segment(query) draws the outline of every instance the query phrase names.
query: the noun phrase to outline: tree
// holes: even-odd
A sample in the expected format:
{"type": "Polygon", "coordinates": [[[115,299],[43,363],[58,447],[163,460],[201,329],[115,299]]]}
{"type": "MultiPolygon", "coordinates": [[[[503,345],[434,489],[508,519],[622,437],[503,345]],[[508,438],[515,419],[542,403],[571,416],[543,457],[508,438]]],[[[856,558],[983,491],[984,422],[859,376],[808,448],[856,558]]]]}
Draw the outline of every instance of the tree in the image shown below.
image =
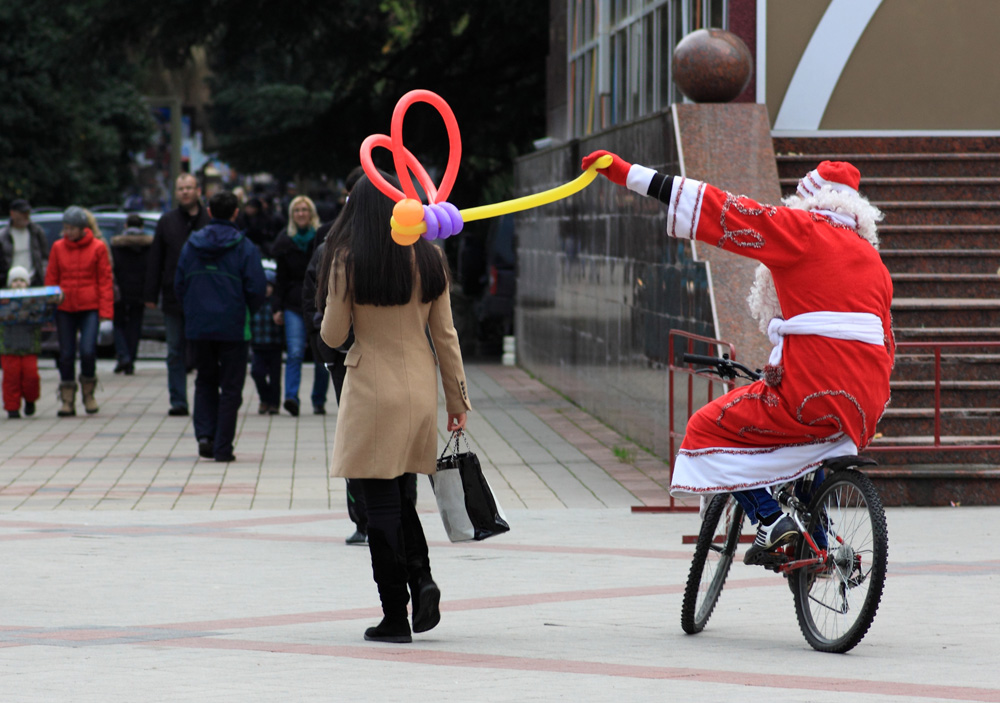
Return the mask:
{"type": "Polygon", "coordinates": [[[119,200],[122,189],[129,179],[130,153],[145,146],[153,128],[147,107],[134,85],[135,74],[121,44],[109,52],[95,52],[84,41],[93,22],[81,6],[36,0],[0,4],[0,145],[0,201],[7,203],[14,198],[27,197],[34,202],[62,206],[75,202],[89,204],[119,200]]]}
{"type": "MultiPolygon", "coordinates": [[[[195,44],[205,46],[213,73],[212,125],[218,137],[220,157],[245,172],[268,171],[285,176],[326,174],[341,177],[359,163],[358,150],[363,138],[374,132],[388,133],[392,110],[399,97],[412,88],[424,88],[440,93],[454,109],[463,135],[463,163],[453,200],[470,205],[494,179],[509,171],[514,156],[529,149],[532,140],[544,134],[545,80],[549,4],[535,0],[506,0],[502,2],[469,2],[465,0],[343,0],[286,0],[280,4],[261,0],[181,0],[151,4],[89,0],[100,7],[101,36],[132,37],[133,45],[174,66],[182,64],[195,44]]],[[[406,144],[428,168],[443,170],[448,146],[443,125],[430,108],[417,105],[407,115],[406,144]]],[[[392,167],[387,154],[376,154],[381,166],[392,167]]]]}

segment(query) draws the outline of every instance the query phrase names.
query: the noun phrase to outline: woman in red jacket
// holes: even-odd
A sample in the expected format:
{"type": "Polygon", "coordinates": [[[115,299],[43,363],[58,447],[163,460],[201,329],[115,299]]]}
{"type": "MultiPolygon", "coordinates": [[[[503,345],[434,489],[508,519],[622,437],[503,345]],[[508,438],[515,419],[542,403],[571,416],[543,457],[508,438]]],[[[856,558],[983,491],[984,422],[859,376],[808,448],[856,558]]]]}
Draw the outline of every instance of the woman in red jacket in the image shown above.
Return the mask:
{"type": "Polygon", "coordinates": [[[62,404],[57,414],[61,416],[75,416],[75,392],[74,367],[79,334],[80,372],[79,380],[85,411],[90,414],[98,412],[99,408],[94,397],[96,382],[96,346],[99,321],[113,319],[113,293],[112,272],[105,243],[93,235],[85,209],[72,205],[64,212],[62,238],[52,246],[44,284],[61,287],[63,297],[56,311],[56,321],[59,343],[60,397],[62,404]]]}

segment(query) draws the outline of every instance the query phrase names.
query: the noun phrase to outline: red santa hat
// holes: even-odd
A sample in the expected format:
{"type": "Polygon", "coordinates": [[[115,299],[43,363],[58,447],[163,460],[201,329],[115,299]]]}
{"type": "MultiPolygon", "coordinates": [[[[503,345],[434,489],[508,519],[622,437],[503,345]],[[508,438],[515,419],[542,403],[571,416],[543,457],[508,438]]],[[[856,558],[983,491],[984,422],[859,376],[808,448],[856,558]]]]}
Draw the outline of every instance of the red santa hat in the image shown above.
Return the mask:
{"type": "Polygon", "coordinates": [[[857,168],[848,162],[836,161],[823,161],[813,170],[808,173],[799,181],[796,191],[801,197],[806,198],[817,195],[822,187],[828,186],[835,191],[849,193],[857,195],[860,182],[860,173],[857,168]]]}

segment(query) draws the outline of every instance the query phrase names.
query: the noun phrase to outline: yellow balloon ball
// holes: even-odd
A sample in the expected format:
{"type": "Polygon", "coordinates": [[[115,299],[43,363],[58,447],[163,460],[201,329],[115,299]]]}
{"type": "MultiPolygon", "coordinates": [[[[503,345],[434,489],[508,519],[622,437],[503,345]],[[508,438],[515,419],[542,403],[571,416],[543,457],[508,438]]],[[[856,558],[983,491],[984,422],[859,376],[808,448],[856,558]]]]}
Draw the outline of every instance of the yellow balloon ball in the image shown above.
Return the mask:
{"type": "Polygon", "coordinates": [[[393,209],[393,216],[400,225],[407,227],[418,225],[424,220],[424,213],[422,205],[420,201],[413,199],[405,199],[396,203],[393,209]]]}

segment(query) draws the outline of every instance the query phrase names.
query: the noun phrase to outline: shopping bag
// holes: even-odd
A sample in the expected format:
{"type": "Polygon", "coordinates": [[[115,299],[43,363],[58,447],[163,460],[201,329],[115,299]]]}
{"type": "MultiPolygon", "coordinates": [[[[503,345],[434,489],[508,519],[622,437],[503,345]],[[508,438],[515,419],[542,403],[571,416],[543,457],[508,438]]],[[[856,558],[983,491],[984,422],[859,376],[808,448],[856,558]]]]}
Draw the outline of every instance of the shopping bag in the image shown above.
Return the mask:
{"type": "Polygon", "coordinates": [[[466,439],[466,451],[461,453],[459,445],[464,433],[460,429],[452,435],[437,462],[437,471],[430,479],[444,527],[451,542],[478,541],[509,531],[509,524],[482,470],[477,455],[470,450],[466,439]],[[455,443],[454,451],[448,454],[453,439],[455,443]]]}

